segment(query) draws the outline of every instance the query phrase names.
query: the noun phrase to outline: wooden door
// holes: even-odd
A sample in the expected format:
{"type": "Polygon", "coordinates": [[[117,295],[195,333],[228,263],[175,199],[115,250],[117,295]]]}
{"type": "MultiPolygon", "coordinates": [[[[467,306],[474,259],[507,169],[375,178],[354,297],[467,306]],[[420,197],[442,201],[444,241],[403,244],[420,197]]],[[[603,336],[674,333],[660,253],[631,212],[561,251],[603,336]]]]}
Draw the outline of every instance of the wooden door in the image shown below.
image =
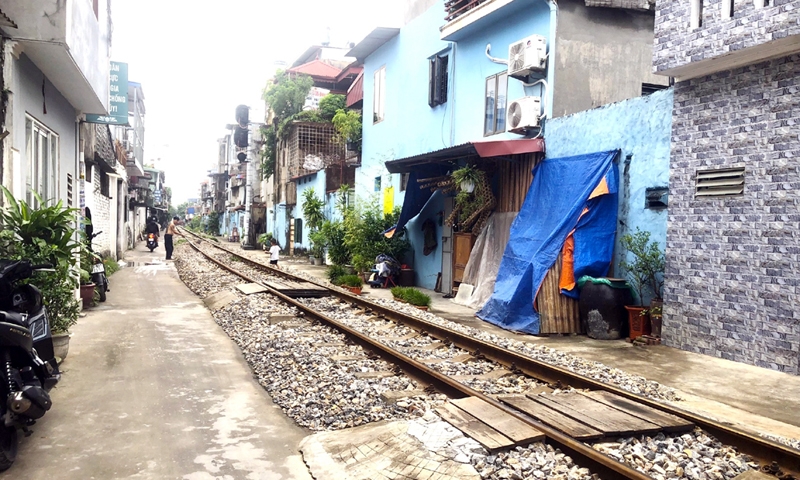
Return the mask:
{"type": "Polygon", "coordinates": [[[464,271],[469,260],[470,254],[476,238],[472,233],[457,232],[453,234],[453,280],[454,284],[462,283],[464,271]]]}

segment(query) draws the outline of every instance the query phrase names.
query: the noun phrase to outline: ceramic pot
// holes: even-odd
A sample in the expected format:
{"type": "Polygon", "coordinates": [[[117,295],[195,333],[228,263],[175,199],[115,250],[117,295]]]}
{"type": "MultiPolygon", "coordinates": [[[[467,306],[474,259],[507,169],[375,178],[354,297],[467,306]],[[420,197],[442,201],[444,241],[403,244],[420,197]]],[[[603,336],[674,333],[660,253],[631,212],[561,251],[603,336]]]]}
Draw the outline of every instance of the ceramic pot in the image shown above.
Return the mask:
{"type": "Polygon", "coordinates": [[[91,308],[93,299],[95,288],[94,282],[89,284],[84,284],[80,285],[80,297],[82,300],[82,305],[83,309],[91,308]]]}
{"type": "Polygon", "coordinates": [[[53,349],[55,357],[60,360],[57,362],[60,363],[66,358],[69,350],[70,333],[58,333],[52,335],[53,349]]]}
{"type": "Polygon", "coordinates": [[[590,338],[601,339],[618,339],[624,337],[628,331],[628,316],[624,306],[633,302],[629,287],[625,287],[625,280],[608,278],[612,285],[587,281],[580,290],[579,309],[582,329],[590,338]]]}
{"type": "Polygon", "coordinates": [[[356,295],[360,295],[362,291],[362,287],[351,287],[347,286],[349,287],[344,287],[346,288],[352,293],[356,295]]]}
{"type": "Polygon", "coordinates": [[[651,332],[649,315],[645,313],[646,307],[638,306],[625,306],[625,308],[628,312],[629,334],[629,338],[634,339],[644,335],[649,335],[651,332]]]}

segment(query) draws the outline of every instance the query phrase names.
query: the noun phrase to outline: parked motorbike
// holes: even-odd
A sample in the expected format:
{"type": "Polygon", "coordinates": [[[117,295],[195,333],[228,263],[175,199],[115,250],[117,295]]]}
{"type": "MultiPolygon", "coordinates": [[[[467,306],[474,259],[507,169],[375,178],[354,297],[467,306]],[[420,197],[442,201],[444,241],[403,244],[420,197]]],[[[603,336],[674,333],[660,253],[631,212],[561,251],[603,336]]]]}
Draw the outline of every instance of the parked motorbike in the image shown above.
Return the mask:
{"type": "Polygon", "coordinates": [[[157,242],[156,235],[152,233],[149,233],[147,237],[147,241],[146,245],[148,249],[149,249],[151,253],[158,246],[157,242]]]}
{"type": "MultiPolygon", "coordinates": [[[[99,299],[101,302],[105,302],[107,297],[106,292],[110,292],[109,282],[105,272],[105,266],[102,259],[99,255],[94,254],[92,258],[91,279],[95,285],[99,295],[99,299]]],[[[93,252],[91,246],[91,240],[99,235],[103,232],[101,230],[90,237],[89,242],[88,249],[93,252]]]]}
{"type": "Polygon", "coordinates": [[[18,431],[22,431],[26,436],[30,434],[29,428],[51,408],[52,403],[48,393],[61,379],[54,353],[49,322],[40,291],[32,284],[16,285],[21,281],[31,277],[35,271],[52,271],[52,265],[33,265],[27,260],[0,260],[0,363],[0,442],[0,471],[10,468],[17,456],[18,431]]]}

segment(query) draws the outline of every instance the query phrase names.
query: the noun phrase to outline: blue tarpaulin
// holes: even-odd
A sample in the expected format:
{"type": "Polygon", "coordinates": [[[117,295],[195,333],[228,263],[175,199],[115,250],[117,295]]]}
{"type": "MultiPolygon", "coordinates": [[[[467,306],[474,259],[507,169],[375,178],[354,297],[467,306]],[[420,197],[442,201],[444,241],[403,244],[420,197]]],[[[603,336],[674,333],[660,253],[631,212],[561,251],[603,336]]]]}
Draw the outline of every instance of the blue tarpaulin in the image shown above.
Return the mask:
{"type": "Polygon", "coordinates": [[[450,167],[437,164],[431,164],[429,165],[419,165],[414,171],[410,172],[403,204],[397,224],[393,229],[387,230],[384,234],[390,237],[397,231],[401,231],[408,221],[417,216],[433,195],[435,193],[430,188],[420,189],[420,183],[416,180],[427,178],[438,177],[446,174],[450,167]]]}
{"type": "Polygon", "coordinates": [[[611,264],[616,229],[618,196],[618,171],[614,160],[619,151],[609,151],[577,156],[544,160],[534,170],[534,178],[521,209],[511,228],[510,237],[503,256],[492,296],[477,314],[479,318],[506,329],[536,334],[540,331],[539,315],[535,308],[535,299],[547,273],[563,250],[561,285],[563,294],[576,298],[577,292],[574,279],[586,275],[597,277],[607,276],[611,264]]]}

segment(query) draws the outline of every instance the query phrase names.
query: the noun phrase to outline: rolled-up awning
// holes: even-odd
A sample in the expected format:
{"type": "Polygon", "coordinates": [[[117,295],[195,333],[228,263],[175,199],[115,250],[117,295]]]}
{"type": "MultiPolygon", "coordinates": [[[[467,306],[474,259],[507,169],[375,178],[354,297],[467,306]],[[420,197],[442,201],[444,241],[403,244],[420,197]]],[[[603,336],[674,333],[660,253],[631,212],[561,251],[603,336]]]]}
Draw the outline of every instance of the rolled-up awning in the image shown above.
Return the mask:
{"type": "Polygon", "coordinates": [[[532,139],[500,140],[467,142],[463,144],[431,152],[389,161],[385,163],[387,170],[391,173],[409,173],[415,170],[421,165],[446,163],[458,158],[471,157],[487,158],[541,152],[545,151],[544,138],[532,139]]]}

